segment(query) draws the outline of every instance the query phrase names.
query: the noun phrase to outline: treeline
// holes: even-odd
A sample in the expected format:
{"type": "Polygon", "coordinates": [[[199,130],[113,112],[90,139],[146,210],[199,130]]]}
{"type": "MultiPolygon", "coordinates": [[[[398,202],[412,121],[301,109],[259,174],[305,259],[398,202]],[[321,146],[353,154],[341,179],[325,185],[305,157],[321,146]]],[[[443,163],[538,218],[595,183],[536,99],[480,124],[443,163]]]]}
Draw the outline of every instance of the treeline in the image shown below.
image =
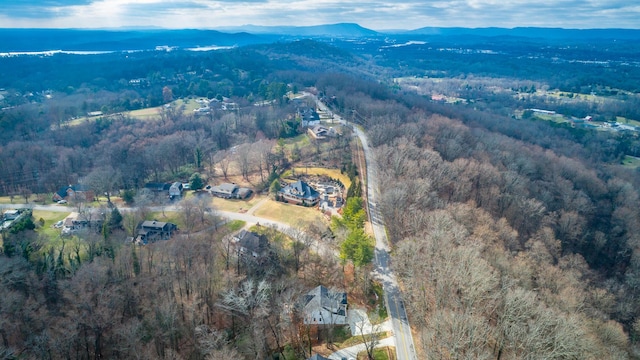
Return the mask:
{"type": "MultiPolygon", "coordinates": [[[[63,240],[62,245],[43,253],[33,247],[43,243],[32,230],[24,230],[18,242],[31,245],[31,251],[0,254],[0,354],[3,359],[92,359],[111,358],[144,359],[207,359],[212,360],[269,358],[304,359],[309,357],[312,341],[309,327],[303,324],[302,306],[305,292],[320,284],[330,287],[338,286],[344,280],[332,270],[339,266],[332,257],[320,256],[308,249],[327,228],[309,223],[309,228],[286,235],[265,227],[260,232],[266,234],[271,244],[268,255],[258,260],[241,255],[231,242],[231,228],[223,227],[176,236],[171,240],[140,246],[124,243],[125,232],[81,234],[82,240],[72,239],[63,240]]],[[[192,208],[191,214],[199,229],[210,226],[215,219],[205,215],[203,224],[192,208]]],[[[125,214],[125,227],[137,215],[125,214]]]]}
{"type": "Polygon", "coordinates": [[[556,128],[547,123],[515,120],[480,112],[433,104],[412,96],[400,98],[390,93],[385,100],[373,96],[376,85],[355,84],[361,88],[334,93],[351,101],[359,113],[368,114],[366,125],[376,149],[381,173],[382,209],[390,238],[397,248],[396,266],[405,282],[412,321],[418,324],[423,351],[435,358],[464,354],[474,358],[517,358],[538,357],[561,358],[623,358],[638,353],[639,317],[637,282],[640,251],[638,238],[637,173],[609,163],[620,158],[625,139],[556,128]]]}
{"type": "MultiPolygon", "coordinates": [[[[0,177],[1,191],[6,194],[20,194],[25,191],[36,193],[47,193],[55,191],[66,184],[74,184],[81,176],[96,180],[95,186],[102,192],[142,187],[145,182],[174,181],[171,179],[187,179],[195,170],[210,171],[222,158],[233,155],[225,151],[232,146],[250,141],[273,139],[295,135],[301,131],[299,122],[295,118],[295,108],[291,104],[273,107],[251,107],[245,111],[236,112],[214,111],[206,116],[184,115],[180,109],[166,109],[158,120],[138,121],[124,116],[106,117],[76,125],[42,129],[24,128],[23,137],[14,138],[0,149],[4,159],[0,165],[3,173],[0,177]]],[[[252,162],[246,166],[254,167],[252,156],[244,160],[252,162]]],[[[235,157],[245,156],[243,152],[238,152],[235,157]]],[[[270,171],[270,167],[262,166],[263,171],[270,171]]],[[[271,145],[266,151],[273,149],[271,145]]]]}
{"type": "MultiPolygon", "coordinates": [[[[563,91],[590,93],[586,89],[596,89],[596,87],[607,87],[639,93],[640,67],[627,65],[638,60],[638,42],[631,40],[600,40],[597,44],[582,40],[553,42],[546,39],[541,39],[510,37],[425,37],[425,44],[415,44],[408,46],[393,47],[381,42],[370,42],[365,45],[345,43],[341,45],[357,53],[376,54],[376,63],[388,69],[392,69],[400,76],[426,75],[437,78],[456,78],[470,75],[492,77],[505,77],[524,80],[542,81],[563,91]]],[[[415,37],[407,40],[416,41],[415,37]]]]}

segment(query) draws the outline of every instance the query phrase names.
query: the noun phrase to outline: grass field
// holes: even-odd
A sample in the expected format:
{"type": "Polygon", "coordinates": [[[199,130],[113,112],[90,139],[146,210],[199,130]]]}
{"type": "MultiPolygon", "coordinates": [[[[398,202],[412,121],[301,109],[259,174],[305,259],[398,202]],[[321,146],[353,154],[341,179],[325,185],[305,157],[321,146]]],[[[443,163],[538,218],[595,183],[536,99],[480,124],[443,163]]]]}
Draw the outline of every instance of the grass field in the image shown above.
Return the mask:
{"type": "Polygon", "coordinates": [[[341,181],[345,187],[345,190],[348,189],[351,184],[351,182],[349,178],[346,174],[342,174],[339,169],[316,168],[312,168],[296,167],[294,170],[296,174],[321,175],[325,175],[341,181]]]}
{"type": "Polygon", "coordinates": [[[310,140],[306,133],[304,133],[299,135],[292,138],[283,139],[285,143],[284,147],[288,154],[291,154],[295,144],[299,147],[297,148],[302,149],[311,145],[310,140]]]}
{"type": "Polygon", "coordinates": [[[37,231],[40,233],[45,235],[49,238],[53,239],[59,237],[61,230],[53,228],[53,225],[57,222],[67,217],[71,212],[57,212],[38,210],[34,210],[32,215],[35,223],[38,223],[40,219],[44,219],[44,225],[37,231]]]}
{"type": "Polygon", "coordinates": [[[262,195],[256,195],[247,200],[229,199],[225,199],[214,197],[212,201],[213,208],[218,210],[232,212],[239,212],[248,210],[265,197],[262,195]]]}
{"type": "Polygon", "coordinates": [[[290,204],[281,203],[270,199],[254,212],[254,216],[262,217],[271,220],[283,222],[293,226],[297,226],[301,223],[310,223],[315,221],[324,219],[321,213],[317,209],[290,204]]]}
{"type": "Polygon", "coordinates": [[[632,169],[636,169],[636,168],[640,167],[640,158],[627,155],[623,159],[622,163],[624,166],[632,169]]]}
{"type": "Polygon", "coordinates": [[[152,212],[148,215],[146,220],[156,220],[162,222],[170,222],[177,225],[179,229],[184,227],[184,222],[179,212],[165,211],[164,214],[160,211],[158,212],[152,212]]]}

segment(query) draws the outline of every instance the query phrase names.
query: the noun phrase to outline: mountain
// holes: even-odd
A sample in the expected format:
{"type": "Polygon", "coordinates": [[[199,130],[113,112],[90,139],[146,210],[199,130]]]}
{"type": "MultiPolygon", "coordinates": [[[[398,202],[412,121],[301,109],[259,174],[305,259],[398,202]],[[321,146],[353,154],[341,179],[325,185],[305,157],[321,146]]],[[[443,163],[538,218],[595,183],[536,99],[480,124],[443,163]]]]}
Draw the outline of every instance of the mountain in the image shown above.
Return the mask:
{"type": "Polygon", "coordinates": [[[310,26],[268,26],[246,25],[235,27],[218,28],[218,30],[225,31],[241,31],[254,34],[266,34],[283,35],[295,37],[333,37],[352,38],[372,36],[376,36],[380,34],[373,30],[365,28],[355,23],[338,23],[333,24],[310,26]]]}
{"type": "Polygon", "coordinates": [[[212,30],[196,30],[192,29],[178,30],[97,30],[63,29],[0,29],[0,52],[24,52],[55,50],[94,51],[146,50],[161,46],[184,48],[215,45],[220,46],[238,46],[272,42],[273,38],[245,33],[228,33],[212,30]]]}
{"type": "Polygon", "coordinates": [[[459,36],[464,35],[494,37],[499,36],[509,36],[533,38],[556,39],[590,40],[605,39],[636,40],[640,40],[640,30],[636,29],[574,29],[552,28],[527,27],[507,28],[498,28],[494,27],[482,28],[466,28],[454,27],[450,28],[432,27],[426,27],[408,31],[403,33],[409,35],[452,36],[459,36]]]}

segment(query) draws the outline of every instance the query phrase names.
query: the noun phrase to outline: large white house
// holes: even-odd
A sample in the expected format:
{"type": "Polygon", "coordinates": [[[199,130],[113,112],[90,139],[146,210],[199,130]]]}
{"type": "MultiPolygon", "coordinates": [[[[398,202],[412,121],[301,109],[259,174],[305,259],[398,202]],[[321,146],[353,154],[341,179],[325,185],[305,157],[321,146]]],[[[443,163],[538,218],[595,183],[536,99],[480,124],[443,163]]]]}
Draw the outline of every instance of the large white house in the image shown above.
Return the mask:
{"type": "Polygon", "coordinates": [[[347,324],[347,296],[346,292],[340,292],[328,289],[321,285],[312,290],[304,296],[303,302],[304,306],[304,324],[323,325],[327,324],[331,325],[343,325],[347,324]]]}

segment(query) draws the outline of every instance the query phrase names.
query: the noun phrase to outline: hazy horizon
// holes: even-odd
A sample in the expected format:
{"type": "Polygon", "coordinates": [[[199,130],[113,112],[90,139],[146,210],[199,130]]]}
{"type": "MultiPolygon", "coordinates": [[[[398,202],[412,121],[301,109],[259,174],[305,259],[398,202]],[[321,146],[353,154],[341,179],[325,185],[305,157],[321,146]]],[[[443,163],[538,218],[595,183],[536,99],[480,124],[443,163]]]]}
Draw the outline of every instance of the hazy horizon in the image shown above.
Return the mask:
{"type": "Polygon", "coordinates": [[[170,29],[213,29],[244,26],[309,26],[342,23],[356,23],[366,28],[380,31],[391,30],[410,30],[425,27],[457,27],[474,28],[497,27],[503,28],[530,27],[581,29],[615,28],[624,29],[639,29],[640,6],[625,1],[613,0],[597,2],[591,1],[562,0],[551,3],[546,0],[510,0],[499,2],[492,0],[465,0],[457,1],[429,0],[425,1],[409,0],[401,2],[391,1],[352,1],[348,2],[299,0],[294,2],[278,0],[217,1],[205,0],[38,0],[27,3],[20,0],[6,0],[0,19],[1,28],[62,28],[85,29],[157,28],[170,29]]]}

